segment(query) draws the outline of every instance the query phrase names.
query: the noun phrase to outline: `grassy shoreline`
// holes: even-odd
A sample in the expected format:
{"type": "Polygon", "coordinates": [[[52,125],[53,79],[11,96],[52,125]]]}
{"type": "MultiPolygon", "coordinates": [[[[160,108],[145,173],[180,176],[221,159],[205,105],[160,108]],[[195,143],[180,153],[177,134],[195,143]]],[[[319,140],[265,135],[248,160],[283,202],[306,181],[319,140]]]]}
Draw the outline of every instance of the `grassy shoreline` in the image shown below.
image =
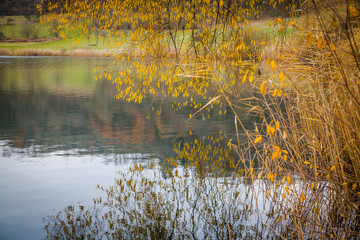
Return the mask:
{"type": "Polygon", "coordinates": [[[111,55],[110,53],[105,50],[80,49],[64,50],[42,49],[30,49],[32,48],[16,49],[0,48],[0,56],[60,56],[81,57],[110,57],[111,55]]]}
{"type": "Polygon", "coordinates": [[[84,57],[107,57],[112,55],[108,52],[112,51],[104,45],[106,44],[89,45],[88,40],[84,38],[80,39],[79,43],[75,45],[76,40],[72,38],[68,39],[42,39],[22,41],[8,41],[10,40],[0,42],[0,56],[61,56],[84,57]]]}

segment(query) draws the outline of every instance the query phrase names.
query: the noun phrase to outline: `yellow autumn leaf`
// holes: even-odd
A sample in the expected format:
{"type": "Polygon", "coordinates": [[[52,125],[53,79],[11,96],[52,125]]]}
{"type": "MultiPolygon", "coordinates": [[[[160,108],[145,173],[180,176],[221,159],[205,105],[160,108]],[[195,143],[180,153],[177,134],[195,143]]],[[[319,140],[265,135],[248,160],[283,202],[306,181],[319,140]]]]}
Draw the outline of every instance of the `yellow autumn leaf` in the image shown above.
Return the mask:
{"type": "Polygon", "coordinates": [[[260,135],[255,139],[254,143],[259,143],[257,142],[261,143],[262,141],[262,136],[260,135]]]}
{"type": "Polygon", "coordinates": [[[297,25],[295,21],[291,21],[290,23],[293,27],[297,27],[297,25]]]}
{"type": "Polygon", "coordinates": [[[287,182],[290,186],[291,183],[291,179],[290,176],[287,176],[287,182]]]}
{"type": "Polygon", "coordinates": [[[267,126],[267,135],[274,135],[275,131],[275,128],[271,127],[272,126],[267,126]]]}
{"type": "Polygon", "coordinates": [[[276,123],[276,130],[280,129],[280,122],[278,120],[276,123]]]}
{"type": "Polygon", "coordinates": [[[271,136],[272,134],[274,137],[275,133],[275,128],[273,127],[270,128],[271,132],[271,136]]]}
{"type": "Polygon", "coordinates": [[[277,93],[278,89],[275,89],[272,95],[273,97],[277,95],[277,93]]]}
{"type": "Polygon", "coordinates": [[[336,51],[336,48],[334,44],[332,43],[330,43],[330,47],[331,51],[334,51],[332,52],[336,51]]]}
{"type": "Polygon", "coordinates": [[[271,66],[271,70],[274,71],[275,71],[276,64],[274,60],[272,60],[270,64],[271,66]]]}
{"type": "Polygon", "coordinates": [[[243,77],[242,82],[243,83],[247,82],[246,81],[247,75],[246,73],[243,77]]]}
{"type": "Polygon", "coordinates": [[[348,8],[350,13],[352,17],[356,17],[359,16],[359,11],[358,13],[357,9],[352,6],[349,6],[348,8]]]}
{"type": "Polygon", "coordinates": [[[252,74],[250,77],[249,75],[249,82],[251,83],[253,81],[254,77],[252,74]]]}
{"type": "Polygon", "coordinates": [[[301,201],[304,201],[306,198],[305,194],[303,193],[301,193],[300,198],[301,201]]]}
{"type": "Polygon", "coordinates": [[[334,164],[330,169],[330,171],[334,171],[336,167],[334,164]]]}
{"type": "Polygon", "coordinates": [[[265,84],[266,82],[265,81],[261,83],[263,84],[260,85],[260,91],[262,94],[266,94],[266,89],[265,84]]]}
{"type": "Polygon", "coordinates": [[[279,77],[278,77],[281,83],[284,79],[285,77],[285,74],[282,72],[280,72],[279,77]]]}
{"type": "Polygon", "coordinates": [[[304,165],[305,164],[309,165],[311,163],[307,161],[304,161],[304,165]]]}
{"type": "Polygon", "coordinates": [[[221,8],[224,4],[224,1],[222,0],[220,0],[219,5],[221,8]]]}
{"type": "Polygon", "coordinates": [[[277,31],[280,33],[284,31],[285,27],[284,26],[280,26],[282,27],[277,31]]]}
{"type": "Polygon", "coordinates": [[[267,135],[270,135],[271,133],[271,127],[269,126],[267,126],[267,135]]]}
{"type": "Polygon", "coordinates": [[[307,41],[309,44],[312,39],[312,32],[309,32],[307,36],[307,41]]]}

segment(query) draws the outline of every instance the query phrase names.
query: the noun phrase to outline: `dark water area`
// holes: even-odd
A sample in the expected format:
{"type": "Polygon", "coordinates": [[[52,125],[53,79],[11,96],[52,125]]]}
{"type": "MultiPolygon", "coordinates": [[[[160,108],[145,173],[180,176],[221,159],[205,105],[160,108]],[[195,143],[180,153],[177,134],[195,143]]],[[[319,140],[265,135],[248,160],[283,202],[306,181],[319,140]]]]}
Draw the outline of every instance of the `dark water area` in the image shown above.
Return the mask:
{"type": "Polygon", "coordinates": [[[186,141],[211,135],[216,135],[219,131],[234,132],[234,118],[229,114],[225,116],[217,116],[204,120],[200,118],[185,122],[194,110],[186,109],[176,112],[171,107],[171,99],[153,99],[149,97],[141,105],[114,99],[116,91],[110,80],[95,80],[94,67],[111,66],[112,61],[108,59],[97,59],[54,57],[0,57],[0,239],[42,239],[45,235],[43,219],[73,203],[91,204],[94,198],[102,194],[95,185],[111,186],[118,171],[125,171],[132,163],[142,163],[145,167],[152,161],[159,163],[174,155],[173,150],[174,144],[180,140],[186,141]],[[151,106],[159,107],[161,103],[161,115],[151,110],[151,106]]]}

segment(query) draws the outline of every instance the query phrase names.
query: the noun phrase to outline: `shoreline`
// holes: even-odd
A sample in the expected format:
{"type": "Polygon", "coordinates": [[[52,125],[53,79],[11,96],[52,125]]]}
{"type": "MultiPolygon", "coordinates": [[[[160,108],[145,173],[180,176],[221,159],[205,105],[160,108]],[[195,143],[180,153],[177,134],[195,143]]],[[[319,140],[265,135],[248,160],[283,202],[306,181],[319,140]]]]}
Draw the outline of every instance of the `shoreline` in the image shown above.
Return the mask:
{"type": "Polygon", "coordinates": [[[0,56],[59,56],[80,57],[108,57],[112,56],[112,54],[105,50],[95,50],[79,49],[67,50],[65,51],[61,50],[43,49],[39,49],[25,48],[23,49],[11,50],[7,48],[0,48],[0,56]]]}

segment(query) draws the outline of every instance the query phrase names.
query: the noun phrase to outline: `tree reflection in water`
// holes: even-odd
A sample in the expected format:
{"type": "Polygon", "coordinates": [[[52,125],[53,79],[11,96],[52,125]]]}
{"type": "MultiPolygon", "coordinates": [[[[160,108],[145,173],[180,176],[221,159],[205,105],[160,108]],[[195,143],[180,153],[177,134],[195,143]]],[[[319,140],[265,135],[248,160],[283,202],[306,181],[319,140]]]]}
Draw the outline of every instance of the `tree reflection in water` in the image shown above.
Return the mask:
{"type": "Polygon", "coordinates": [[[219,161],[233,161],[230,155],[230,148],[223,144],[219,144],[219,138],[214,139],[208,144],[202,142],[191,145],[195,148],[187,148],[187,144],[176,144],[175,151],[182,160],[186,162],[188,167],[179,166],[174,163],[175,159],[169,159],[166,169],[151,163],[150,169],[144,169],[140,164],[136,164],[125,172],[119,172],[119,178],[115,179],[115,184],[108,189],[98,186],[101,190],[106,192],[106,199],[99,198],[94,200],[94,206],[86,207],[78,204],[70,205],[55,215],[44,218],[47,239],[222,239],[226,238],[235,239],[244,239],[261,238],[260,231],[263,227],[260,221],[261,217],[251,218],[256,211],[256,205],[252,200],[254,192],[252,186],[244,184],[243,178],[238,175],[224,174],[217,172],[215,177],[208,171],[204,171],[204,163],[208,162],[211,167],[219,161]],[[211,142],[213,144],[210,152],[206,153],[211,142]],[[200,166],[201,172],[194,166],[200,166]],[[195,162],[193,156],[197,157],[195,162]],[[229,157],[224,159],[225,155],[229,157]]]}

